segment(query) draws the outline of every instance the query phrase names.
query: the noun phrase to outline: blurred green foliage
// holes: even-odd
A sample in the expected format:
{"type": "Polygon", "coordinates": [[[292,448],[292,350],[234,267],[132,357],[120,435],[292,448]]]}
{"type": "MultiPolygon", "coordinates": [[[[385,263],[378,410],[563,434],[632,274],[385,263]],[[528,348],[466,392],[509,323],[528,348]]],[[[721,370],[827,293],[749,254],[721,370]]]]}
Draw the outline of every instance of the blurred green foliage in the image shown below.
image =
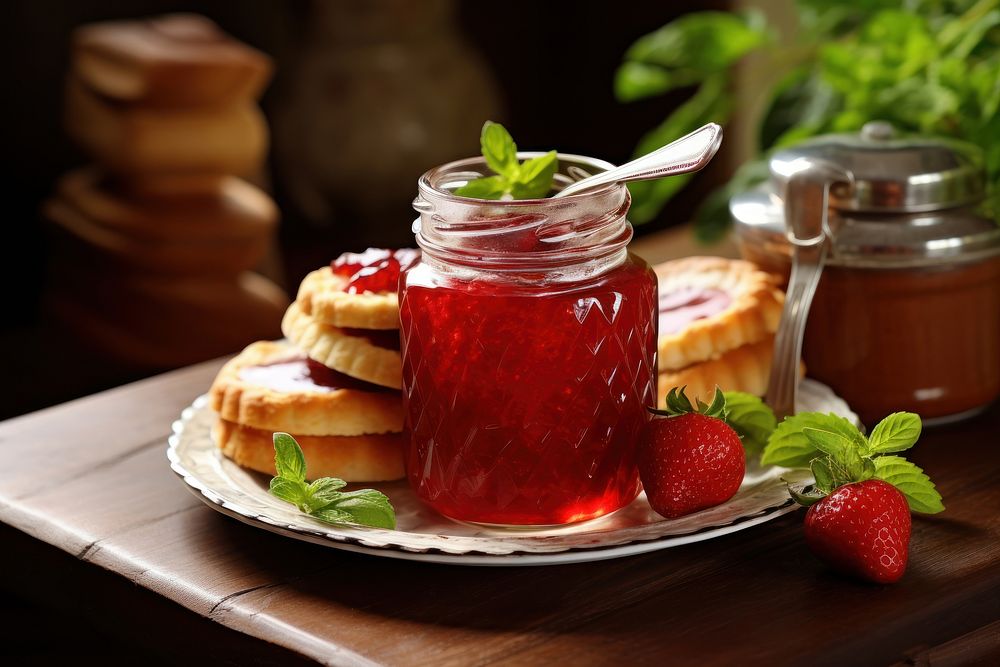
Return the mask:
{"type": "MultiPolygon", "coordinates": [[[[758,158],[741,166],[726,186],[708,196],[697,214],[696,233],[706,242],[723,234],[729,225],[728,197],[767,178],[766,158],[769,152],[821,133],[856,131],[868,120],[889,120],[899,131],[954,137],[982,146],[994,211],[1000,211],[1000,74],[1000,0],[796,0],[798,29],[793,43],[781,43],[761,13],[700,12],[688,14],[637,40],[625,55],[614,82],[615,94],[623,103],[651,97],[679,88],[696,87],[693,96],[641,139],[634,153],[640,156],[711,121],[725,124],[737,110],[733,92],[734,65],[749,53],[757,53],[773,84],[758,133],[758,158]]],[[[634,201],[630,217],[636,224],[651,220],[688,180],[689,175],[630,184],[634,201]]]]}

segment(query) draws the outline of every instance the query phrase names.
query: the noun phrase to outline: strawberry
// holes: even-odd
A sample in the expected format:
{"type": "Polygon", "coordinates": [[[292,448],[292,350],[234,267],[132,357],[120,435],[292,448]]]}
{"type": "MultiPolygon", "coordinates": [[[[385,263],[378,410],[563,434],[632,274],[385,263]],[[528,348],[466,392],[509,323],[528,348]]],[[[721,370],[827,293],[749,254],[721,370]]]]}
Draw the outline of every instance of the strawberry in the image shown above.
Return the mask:
{"type": "Polygon", "coordinates": [[[717,390],[711,406],[698,401],[699,407],[696,411],[682,390],[673,389],[667,396],[667,411],[651,411],[654,416],[648,424],[639,447],[638,464],[640,475],[649,503],[656,512],[668,518],[678,517],[720,504],[730,499],[740,487],[745,473],[745,455],[740,435],[722,419],[725,415],[725,396],[717,390]]]}
{"type": "Polygon", "coordinates": [[[878,583],[892,583],[901,579],[907,564],[911,525],[910,510],[902,493],[889,483],[876,479],[843,485],[809,508],[805,520],[805,536],[808,546],[816,555],[839,571],[878,583]]]}
{"type": "Polygon", "coordinates": [[[878,583],[894,583],[902,577],[907,565],[911,526],[911,511],[930,514],[944,511],[941,496],[924,471],[898,454],[916,444],[922,429],[920,417],[912,413],[901,412],[889,415],[866,436],[850,421],[833,414],[803,413],[787,417],[771,434],[762,455],[761,463],[793,467],[809,467],[815,480],[812,490],[788,488],[796,502],[809,506],[805,520],[805,540],[813,553],[839,571],[878,583]]]}

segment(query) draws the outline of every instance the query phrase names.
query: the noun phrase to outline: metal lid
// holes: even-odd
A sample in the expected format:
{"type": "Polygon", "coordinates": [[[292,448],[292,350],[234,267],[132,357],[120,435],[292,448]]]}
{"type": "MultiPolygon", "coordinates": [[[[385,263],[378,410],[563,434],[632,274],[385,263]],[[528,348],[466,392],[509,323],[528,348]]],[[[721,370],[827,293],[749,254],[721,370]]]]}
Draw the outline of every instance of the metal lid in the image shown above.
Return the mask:
{"type": "Polygon", "coordinates": [[[981,150],[976,146],[946,139],[922,137],[897,137],[892,124],[875,120],[865,125],[859,134],[835,134],[821,136],[775,154],[769,164],[776,192],[782,192],[793,160],[804,158],[816,158],[829,161],[852,172],[855,180],[852,196],[844,197],[831,192],[831,204],[839,210],[874,212],[925,212],[970,204],[980,201],[984,195],[985,174],[981,150]]]}
{"type": "MultiPolygon", "coordinates": [[[[948,210],[903,214],[841,212],[833,218],[834,236],[827,262],[833,265],[867,268],[908,268],[945,266],[1000,256],[1000,226],[991,219],[978,215],[971,208],[962,207],[948,210]]],[[[782,200],[767,189],[738,194],[730,201],[730,210],[741,243],[752,248],[756,255],[779,257],[790,255],[782,200]]]]}

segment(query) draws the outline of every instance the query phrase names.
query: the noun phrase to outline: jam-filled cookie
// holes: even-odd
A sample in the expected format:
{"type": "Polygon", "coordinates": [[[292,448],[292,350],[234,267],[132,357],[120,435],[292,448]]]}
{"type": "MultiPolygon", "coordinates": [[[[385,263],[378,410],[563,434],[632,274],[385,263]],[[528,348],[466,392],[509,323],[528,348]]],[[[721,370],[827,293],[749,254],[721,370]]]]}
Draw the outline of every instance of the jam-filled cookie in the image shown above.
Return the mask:
{"type": "Polygon", "coordinates": [[[319,322],[336,327],[371,329],[399,329],[398,303],[396,290],[400,273],[419,259],[419,251],[408,249],[391,251],[371,248],[363,253],[346,253],[327,266],[312,272],[301,282],[297,298],[301,310],[319,322]]]}
{"type": "Polygon", "coordinates": [[[397,389],[402,387],[402,370],[398,331],[339,328],[319,322],[301,309],[297,301],[289,306],[282,321],[282,331],[289,340],[310,358],[325,366],[354,378],[382,386],[397,389]]]}
{"type": "Polygon", "coordinates": [[[352,378],[321,365],[287,343],[260,341],[250,345],[221,369],[209,392],[210,404],[223,420],[269,432],[280,431],[303,435],[334,436],[393,433],[402,431],[403,415],[400,394],[389,389],[352,378]]]}
{"type": "MultiPolygon", "coordinates": [[[[359,435],[355,436],[316,436],[291,433],[302,449],[308,464],[309,478],[336,477],[349,482],[368,482],[396,480],[405,476],[402,434],[359,435]]],[[[219,418],[213,429],[213,438],[225,455],[241,466],[272,475],[276,474],[274,460],[273,435],[271,431],[242,425],[219,418]]]]}
{"type": "Polygon", "coordinates": [[[672,387],[686,387],[686,393],[693,401],[696,397],[707,402],[711,401],[716,385],[725,391],[741,391],[761,397],[766,392],[773,353],[773,335],[760,341],[736,348],[724,353],[717,358],[690,365],[682,369],[660,373],[658,379],[658,395],[662,401],[672,387]]]}
{"type": "Polygon", "coordinates": [[[700,362],[718,358],[727,352],[769,339],[776,331],[783,304],[783,293],[776,287],[777,279],[746,261],[707,257],[692,257],[664,263],[654,267],[659,280],[659,319],[658,364],[660,371],[676,371],[700,362]]]}

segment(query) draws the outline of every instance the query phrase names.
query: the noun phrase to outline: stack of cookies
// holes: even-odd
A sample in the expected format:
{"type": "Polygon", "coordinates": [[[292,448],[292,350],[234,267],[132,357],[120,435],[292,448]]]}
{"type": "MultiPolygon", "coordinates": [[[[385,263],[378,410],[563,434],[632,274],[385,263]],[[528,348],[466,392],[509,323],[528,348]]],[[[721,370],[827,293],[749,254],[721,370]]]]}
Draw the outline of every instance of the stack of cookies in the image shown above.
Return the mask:
{"type": "Polygon", "coordinates": [[[73,37],[72,69],[67,82],[65,124],[69,134],[97,163],[63,176],[52,199],[43,206],[52,239],[51,285],[46,307],[62,329],[120,364],[151,369],[175,366],[226,353],[256,338],[276,336],[276,320],[288,302],[284,292],[268,279],[251,272],[270,250],[278,218],[277,208],[265,193],[241,177],[258,174],[266,154],[269,132],[256,102],[271,74],[269,57],[227,36],[209,20],[193,15],[173,15],[157,19],[96,24],[78,28],[73,37]]]}
{"type": "Polygon", "coordinates": [[[763,271],[750,262],[710,257],[690,257],[654,266],[659,282],[659,324],[658,357],[659,371],[658,390],[661,400],[672,387],[687,386],[688,397],[710,401],[716,385],[725,390],[741,391],[761,396],[765,393],[769,378],[775,335],[783,307],[784,295],[778,287],[780,278],[763,271]]]}
{"type": "Polygon", "coordinates": [[[398,305],[396,287],[400,270],[417,256],[414,251],[371,250],[361,254],[349,254],[310,274],[302,281],[296,301],[288,307],[281,325],[287,341],[253,343],[223,367],[210,390],[210,403],[219,415],[213,436],[224,454],[242,466],[269,474],[275,473],[272,434],[278,430],[292,434],[300,444],[309,463],[310,478],[330,476],[354,482],[395,480],[404,476],[403,423],[398,305]]]}

